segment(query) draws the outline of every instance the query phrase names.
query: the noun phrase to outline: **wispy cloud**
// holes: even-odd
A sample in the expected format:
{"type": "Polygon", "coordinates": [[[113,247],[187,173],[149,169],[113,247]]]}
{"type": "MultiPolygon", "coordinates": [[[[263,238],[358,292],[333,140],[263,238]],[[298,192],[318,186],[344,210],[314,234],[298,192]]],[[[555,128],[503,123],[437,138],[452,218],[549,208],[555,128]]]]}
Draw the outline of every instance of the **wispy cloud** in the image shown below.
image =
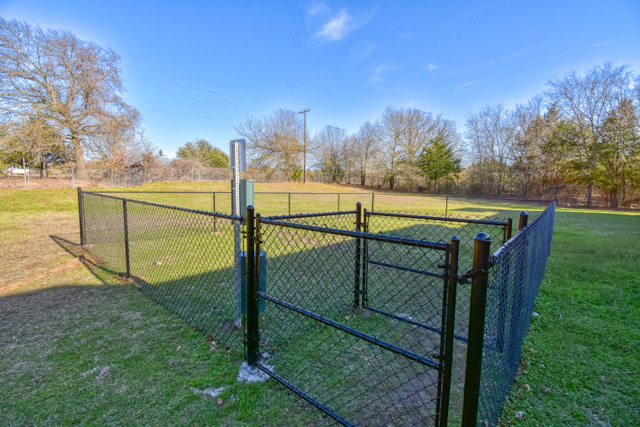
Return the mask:
{"type": "Polygon", "coordinates": [[[349,34],[367,24],[374,15],[378,7],[377,5],[370,11],[363,13],[350,12],[345,8],[334,11],[324,3],[319,3],[314,5],[307,10],[307,25],[312,28],[313,36],[316,38],[329,41],[337,41],[343,39],[349,34]]]}
{"type": "Polygon", "coordinates": [[[609,41],[603,41],[605,42],[601,42],[593,44],[592,47],[596,48],[599,47],[611,44],[613,42],[609,41]]]}
{"type": "Polygon", "coordinates": [[[377,65],[374,69],[372,74],[366,84],[369,85],[375,85],[381,83],[389,72],[397,69],[401,67],[388,63],[382,63],[384,64],[377,65]]]}
{"type": "Polygon", "coordinates": [[[430,63],[422,68],[431,72],[432,72],[438,68],[438,66],[432,63],[430,63]]]}
{"type": "Polygon", "coordinates": [[[478,82],[474,81],[469,81],[471,82],[468,82],[459,86],[461,88],[466,88],[474,85],[478,82]]]}
{"type": "Polygon", "coordinates": [[[327,22],[322,27],[319,31],[315,33],[314,37],[326,38],[330,40],[339,40],[346,36],[347,34],[355,29],[352,25],[353,20],[352,16],[348,14],[346,10],[342,9],[327,22]]]}

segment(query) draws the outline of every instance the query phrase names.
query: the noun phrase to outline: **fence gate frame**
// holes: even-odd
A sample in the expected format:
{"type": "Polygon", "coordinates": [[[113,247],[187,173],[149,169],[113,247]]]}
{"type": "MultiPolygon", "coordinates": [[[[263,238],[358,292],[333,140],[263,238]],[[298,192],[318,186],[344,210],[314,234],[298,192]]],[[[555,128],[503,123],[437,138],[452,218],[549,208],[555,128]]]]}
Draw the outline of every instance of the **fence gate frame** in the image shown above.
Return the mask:
{"type": "Polygon", "coordinates": [[[458,255],[460,239],[455,235],[449,243],[435,242],[368,233],[362,230],[364,223],[361,203],[357,203],[355,214],[355,231],[344,230],[293,223],[287,223],[283,217],[273,219],[256,214],[253,205],[247,208],[246,224],[247,276],[247,306],[246,337],[247,364],[264,372],[341,424],[353,425],[348,421],[317,400],[274,372],[270,367],[260,362],[259,353],[260,342],[259,321],[259,299],[271,302],[370,343],[401,356],[435,369],[438,373],[435,413],[435,426],[444,426],[448,425],[448,419],[453,357],[455,306],[458,277],[458,255]],[[377,310],[371,310],[380,314],[437,332],[440,337],[438,351],[433,360],[377,338],[277,298],[259,290],[260,264],[257,254],[261,254],[262,237],[261,224],[302,229],[317,232],[355,238],[354,271],[354,308],[363,308],[368,309],[366,276],[364,272],[365,266],[365,251],[369,240],[404,245],[424,247],[444,252],[444,262],[437,266],[443,273],[424,272],[400,266],[390,265],[388,267],[439,277],[442,281],[442,310],[440,318],[440,328],[434,327],[377,310]]]}

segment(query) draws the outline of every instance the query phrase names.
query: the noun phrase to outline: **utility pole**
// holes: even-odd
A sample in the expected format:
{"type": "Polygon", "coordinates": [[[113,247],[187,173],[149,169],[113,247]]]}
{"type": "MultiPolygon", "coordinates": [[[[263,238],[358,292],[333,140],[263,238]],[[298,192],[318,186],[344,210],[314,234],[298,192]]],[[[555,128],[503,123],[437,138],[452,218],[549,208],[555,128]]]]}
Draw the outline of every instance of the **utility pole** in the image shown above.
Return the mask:
{"type": "Polygon", "coordinates": [[[304,114],[304,132],[303,139],[304,143],[303,154],[303,183],[306,183],[306,136],[307,132],[306,127],[306,113],[310,111],[310,109],[308,108],[298,113],[300,114],[304,114]]]}

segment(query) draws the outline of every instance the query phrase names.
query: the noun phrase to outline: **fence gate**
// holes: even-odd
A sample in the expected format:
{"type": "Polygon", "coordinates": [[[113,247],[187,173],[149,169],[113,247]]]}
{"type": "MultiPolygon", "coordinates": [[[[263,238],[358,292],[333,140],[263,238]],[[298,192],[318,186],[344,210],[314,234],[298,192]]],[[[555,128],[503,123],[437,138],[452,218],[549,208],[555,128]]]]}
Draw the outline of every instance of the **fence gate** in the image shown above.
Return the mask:
{"type": "Polygon", "coordinates": [[[247,229],[248,248],[255,244],[255,256],[248,255],[255,268],[247,277],[249,295],[247,319],[247,360],[341,423],[374,425],[393,424],[446,425],[450,390],[458,240],[440,243],[362,232],[360,205],[356,211],[280,217],[256,218],[249,211],[247,229]]]}

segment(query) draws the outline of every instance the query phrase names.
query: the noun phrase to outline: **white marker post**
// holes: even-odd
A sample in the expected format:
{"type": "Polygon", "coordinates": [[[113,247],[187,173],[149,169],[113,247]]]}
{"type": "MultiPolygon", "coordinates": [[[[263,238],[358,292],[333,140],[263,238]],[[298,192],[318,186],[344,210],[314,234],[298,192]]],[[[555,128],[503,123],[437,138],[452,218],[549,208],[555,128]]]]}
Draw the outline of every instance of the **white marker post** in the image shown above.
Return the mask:
{"type": "MultiPolygon", "coordinates": [[[[239,140],[234,140],[230,142],[230,165],[233,172],[232,189],[232,216],[245,217],[240,210],[240,171],[246,171],[246,142],[243,138],[239,140]]],[[[235,220],[234,225],[234,251],[235,255],[234,276],[234,324],[237,328],[242,326],[242,289],[241,264],[242,260],[241,239],[241,223],[235,220]]]]}

